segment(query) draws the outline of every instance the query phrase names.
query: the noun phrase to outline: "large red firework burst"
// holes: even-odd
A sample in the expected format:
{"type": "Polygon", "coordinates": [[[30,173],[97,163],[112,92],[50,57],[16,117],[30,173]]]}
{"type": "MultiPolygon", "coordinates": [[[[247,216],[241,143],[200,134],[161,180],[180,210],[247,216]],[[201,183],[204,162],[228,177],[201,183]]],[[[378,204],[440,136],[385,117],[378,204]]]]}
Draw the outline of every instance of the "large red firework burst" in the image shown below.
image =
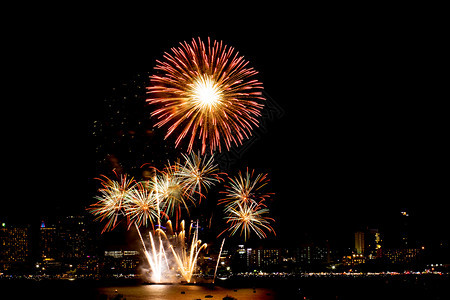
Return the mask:
{"type": "Polygon", "coordinates": [[[191,153],[197,142],[201,143],[201,153],[204,154],[209,147],[211,153],[217,150],[221,152],[224,144],[228,151],[232,144],[239,145],[252,134],[252,129],[258,126],[258,119],[263,108],[262,83],[253,77],[259,72],[248,66],[249,62],[232,47],[225,45],[221,42],[208,40],[206,44],[200,39],[193,39],[191,43],[182,42],[178,48],[172,48],[170,53],[165,52],[163,61],[157,61],[156,74],[150,77],[150,85],[147,89],[149,96],[148,102],[157,106],[151,116],[157,118],[156,127],[168,127],[166,138],[172,134],[177,135],[175,143],[177,148],[184,138],[188,139],[187,151],[191,153]]]}

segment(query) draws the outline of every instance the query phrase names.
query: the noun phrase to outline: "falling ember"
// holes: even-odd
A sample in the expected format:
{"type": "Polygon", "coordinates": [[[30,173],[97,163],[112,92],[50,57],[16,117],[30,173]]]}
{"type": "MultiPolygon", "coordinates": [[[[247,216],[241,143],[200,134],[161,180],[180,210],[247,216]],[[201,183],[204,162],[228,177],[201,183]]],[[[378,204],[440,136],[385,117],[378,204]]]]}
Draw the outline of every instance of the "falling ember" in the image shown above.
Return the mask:
{"type": "Polygon", "coordinates": [[[234,48],[217,41],[212,41],[208,38],[207,45],[201,40],[192,39],[191,43],[184,42],[177,48],[172,48],[172,53],[165,53],[163,61],[157,61],[156,74],[150,77],[150,86],[148,87],[149,103],[156,106],[151,115],[157,119],[155,126],[159,128],[164,126],[168,127],[166,138],[173,134],[177,136],[175,143],[177,148],[183,139],[188,138],[188,152],[193,151],[195,141],[201,141],[201,153],[204,154],[209,146],[211,154],[214,150],[222,151],[223,145],[228,150],[232,144],[239,145],[252,134],[252,129],[258,125],[263,107],[262,84],[253,77],[259,72],[248,66],[248,62],[234,48]]]}

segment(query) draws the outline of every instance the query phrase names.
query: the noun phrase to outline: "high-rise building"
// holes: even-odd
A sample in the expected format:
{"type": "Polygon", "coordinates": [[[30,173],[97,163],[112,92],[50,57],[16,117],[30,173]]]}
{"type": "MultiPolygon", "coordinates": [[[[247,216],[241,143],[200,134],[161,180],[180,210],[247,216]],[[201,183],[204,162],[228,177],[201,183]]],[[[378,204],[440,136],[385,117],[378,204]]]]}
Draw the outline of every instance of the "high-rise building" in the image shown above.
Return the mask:
{"type": "Polygon", "coordinates": [[[244,246],[245,245],[238,245],[238,247],[236,250],[236,252],[233,259],[233,270],[237,272],[241,272],[246,271],[248,266],[247,255],[247,251],[244,246]]]}
{"type": "Polygon", "coordinates": [[[329,262],[330,258],[330,252],[328,247],[311,244],[306,244],[297,249],[297,260],[299,264],[304,266],[307,265],[319,264],[329,262]]]}
{"type": "Polygon", "coordinates": [[[53,260],[58,258],[58,236],[56,226],[50,225],[42,220],[39,232],[39,254],[41,259],[46,260],[53,260]]]}
{"type": "Polygon", "coordinates": [[[31,232],[29,226],[23,226],[7,225],[6,223],[2,223],[0,229],[0,270],[6,271],[16,267],[22,266],[30,262],[31,254],[31,232]]]}
{"type": "Polygon", "coordinates": [[[400,244],[402,248],[406,249],[411,247],[410,234],[410,224],[409,226],[410,220],[410,215],[408,211],[407,210],[403,210],[400,212],[401,216],[400,239],[401,239],[400,244]]]}
{"type": "Polygon", "coordinates": [[[400,249],[386,249],[384,253],[384,256],[388,259],[390,263],[397,264],[401,264],[410,263],[416,260],[418,256],[421,252],[421,249],[415,249],[411,248],[407,249],[406,248],[402,248],[400,249]]]}
{"type": "Polygon", "coordinates": [[[383,242],[381,234],[378,229],[368,229],[366,232],[364,237],[365,241],[365,250],[364,248],[365,256],[369,259],[373,259],[380,258],[382,255],[382,244],[383,242]]]}
{"type": "Polygon", "coordinates": [[[355,233],[355,248],[356,254],[363,254],[364,256],[365,244],[365,236],[364,232],[360,231],[359,231],[355,233]]]}
{"type": "Polygon", "coordinates": [[[307,270],[311,271],[315,270],[322,269],[326,264],[331,262],[331,253],[328,241],[323,241],[319,242],[309,242],[301,245],[293,250],[291,254],[287,256],[293,261],[293,265],[299,270],[305,271],[307,270]]]}
{"type": "Polygon", "coordinates": [[[264,270],[268,270],[272,268],[277,267],[280,265],[281,258],[279,249],[262,249],[264,248],[255,249],[247,248],[247,255],[248,267],[252,268],[256,268],[264,270]]]}
{"type": "Polygon", "coordinates": [[[84,258],[88,255],[89,241],[89,236],[86,222],[84,216],[68,216],[61,218],[58,222],[57,226],[58,242],[58,251],[60,259],[67,260],[84,258]]]}

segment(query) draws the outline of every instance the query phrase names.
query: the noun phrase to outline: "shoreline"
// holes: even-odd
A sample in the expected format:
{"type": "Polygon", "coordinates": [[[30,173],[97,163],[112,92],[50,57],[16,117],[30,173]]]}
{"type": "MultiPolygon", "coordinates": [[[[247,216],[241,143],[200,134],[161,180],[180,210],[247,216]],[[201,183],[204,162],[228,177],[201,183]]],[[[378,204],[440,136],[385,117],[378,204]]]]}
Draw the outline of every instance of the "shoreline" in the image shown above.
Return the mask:
{"type": "Polygon", "coordinates": [[[393,275],[389,274],[373,275],[375,274],[365,275],[353,275],[349,274],[343,275],[318,275],[298,276],[276,277],[235,276],[225,279],[217,279],[214,284],[208,279],[201,278],[197,283],[175,282],[170,282],[156,283],[143,280],[139,277],[131,278],[70,278],[34,277],[24,276],[12,277],[6,276],[0,277],[0,284],[11,283],[24,283],[28,282],[43,283],[64,283],[83,284],[97,286],[133,286],[146,285],[150,286],[155,285],[161,286],[164,285],[168,286],[172,285],[183,286],[199,286],[208,287],[221,286],[225,287],[232,286],[243,286],[252,287],[262,285],[271,287],[272,284],[276,286],[284,283],[307,282],[316,282],[314,281],[331,282],[379,282],[377,281],[390,282],[426,281],[447,282],[450,278],[450,274],[444,273],[440,274],[397,274],[393,275]]]}

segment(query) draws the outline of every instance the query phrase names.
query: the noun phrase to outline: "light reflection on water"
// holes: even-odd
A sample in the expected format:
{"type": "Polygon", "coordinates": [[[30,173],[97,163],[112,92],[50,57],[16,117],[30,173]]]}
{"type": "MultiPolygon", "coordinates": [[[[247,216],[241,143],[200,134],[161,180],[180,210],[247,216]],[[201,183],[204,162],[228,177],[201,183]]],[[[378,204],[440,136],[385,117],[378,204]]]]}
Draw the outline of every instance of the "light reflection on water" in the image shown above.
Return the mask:
{"type": "Polygon", "coordinates": [[[109,300],[118,294],[122,294],[127,300],[145,300],[149,299],[156,300],[182,300],[205,299],[205,295],[212,295],[214,299],[218,299],[222,300],[225,296],[230,296],[240,300],[254,299],[269,300],[276,299],[274,291],[270,289],[258,288],[254,289],[250,288],[240,288],[235,290],[216,286],[212,289],[204,286],[188,285],[154,285],[150,285],[123,287],[107,287],[98,289],[98,293],[107,295],[109,300]]]}

